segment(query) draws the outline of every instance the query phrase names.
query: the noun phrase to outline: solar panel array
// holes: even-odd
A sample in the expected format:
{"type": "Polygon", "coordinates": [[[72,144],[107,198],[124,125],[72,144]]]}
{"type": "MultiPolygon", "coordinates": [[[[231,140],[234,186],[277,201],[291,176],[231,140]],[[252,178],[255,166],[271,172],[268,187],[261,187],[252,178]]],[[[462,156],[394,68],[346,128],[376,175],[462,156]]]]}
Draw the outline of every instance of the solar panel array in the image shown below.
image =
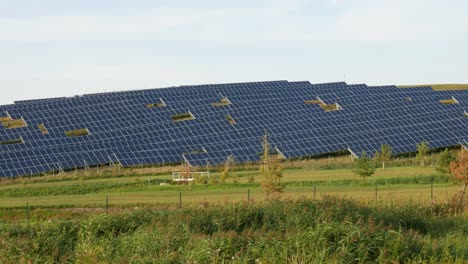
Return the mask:
{"type": "Polygon", "coordinates": [[[463,144],[467,141],[468,121],[465,110],[468,102],[468,91],[434,91],[429,87],[402,89],[392,86],[349,85],[342,82],[337,83],[313,84],[306,82],[271,81],[261,82],[203,85],[85,95],[81,96],[22,101],[0,107],[0,116],[24,120],[28,126],[17,128],[0,128],[0,151],[0,177],[11,177],[118,162],[125,167],[143,164],[158,164],[180,162],[185,159],[192,165],[221,164],[231,154],[237,162],[258,161],[263,131],[268,131],[271,144],[286,158],[295,158],[347,150],[357,154],[363,151],[374,153],[384,143],[389,144],[395,154],[417,151],[415,145],[425,139],[433,148],[463,144]],[[341,109],[336,111],[325,111],[317,104],[305,104],[306,100],[315,100],[330,105],[336,104],[341,109]],[[87,128],[90,135],[69,138],[64,132],[87,128]],[[194,119],[174,122],[172,116],[190,112],[194,119]],[[457,99],[457,104],[441,104],[439,100],[457,99]],[[37,124],[43,124],[49,134],[43,134],[37,124]],[[16,139],[23,139],[21,144],[5,144],[16,139]],[[217,102],[224,102],[217,106],[211,105],[217,102]]]}

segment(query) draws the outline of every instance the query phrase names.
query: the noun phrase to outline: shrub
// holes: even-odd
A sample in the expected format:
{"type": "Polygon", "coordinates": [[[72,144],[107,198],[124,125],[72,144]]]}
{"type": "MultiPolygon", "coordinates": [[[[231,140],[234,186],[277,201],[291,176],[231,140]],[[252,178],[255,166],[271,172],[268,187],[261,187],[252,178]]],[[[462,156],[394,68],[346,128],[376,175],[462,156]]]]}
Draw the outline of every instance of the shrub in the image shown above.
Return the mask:
{"type": "Polygon", "coordinates": [[[179,121],[190,120],[196,118],[189,112],[187,113],[178,114],[171,116],[171,117],[174,122],[179,121]]]}
{"type": "Polygon", "coordinates": [[[67,137],[71,137],[86,136],[90,134],[89,130],[87,128],[83,128],[81,129],[66,131],[65,134],[67,137]]]}

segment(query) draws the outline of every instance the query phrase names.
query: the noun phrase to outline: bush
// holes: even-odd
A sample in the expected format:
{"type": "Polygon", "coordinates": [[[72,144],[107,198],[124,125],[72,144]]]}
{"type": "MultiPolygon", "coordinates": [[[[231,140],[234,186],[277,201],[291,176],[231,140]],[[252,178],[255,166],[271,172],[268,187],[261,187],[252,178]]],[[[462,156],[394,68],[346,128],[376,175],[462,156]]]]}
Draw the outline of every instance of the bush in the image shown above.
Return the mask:
{"type": "Polygon", "coordinates": [[[68,137],[74,137],[81,136],[85,136],[90,134],[89,130],[87,128],[83,128],[83,129],[72,130],[70,131],[66,131],[65,134],[68,137]]]}
{"type": "Polygon", "coordinates": [[[193,263],[220,263],[224,262],[245,263],[314,263],[318,262],[335,263],[405,262],[462,263],[468,255],[468,219],[446,215],[434,216],[432,207],[422,207],[416,204],[369,207],[348,200],[326,197],[320,202],[304,199],[282,201],[278,200],[256,204],[246,202],[220,205],[205,204],[181,209],[162,208],[156,209],[137,209],[110,215],[97,215],[87,219],[75,219],[57,222],[41,221],[30,225],[7,223],[0,224],[0,236],[2,240],[0,247],[0,263],[20,262],[133,263],[193,263]]]}

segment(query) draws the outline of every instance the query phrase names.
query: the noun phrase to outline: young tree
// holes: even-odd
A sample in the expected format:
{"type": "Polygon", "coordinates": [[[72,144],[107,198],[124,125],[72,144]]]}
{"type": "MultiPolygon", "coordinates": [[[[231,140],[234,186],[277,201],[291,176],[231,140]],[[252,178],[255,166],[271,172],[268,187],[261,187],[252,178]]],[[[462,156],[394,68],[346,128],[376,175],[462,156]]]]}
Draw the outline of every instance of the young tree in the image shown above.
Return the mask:
{"type": "Polygon", "coordinates": [[[275,193],[279,194],[283,192],[286,184],[282,182],[283,173],[283,169],[279,162],[277,158],[270,159],[270,155],[269,154],[270,150],[268,140],[268,135],[266,131],[262,141],[263,148],[262,165],[261,169],[264,177],[264,179],[262,183],[262,187],[266,195],[267,200],[269,199],[270,195],[275,193]]]}
{"type": "Polygon", "coordinates": [[[275,193],[279,194],[283,192],[286,185],[282,180],[283,176],[283,169],[278,160],[276,159],[271,162],[270,162],[268,170],[263,172],[264,179],[262,183],[262,187],[266,195],[267,200],[269,199],[270,195],[275,193]]]}
{"type": "Polygon", "coordinates": [[[229,155],[226,160],[225,167],[221,174],[220,184],[224,184],[226,180],[229,176],[230,172],[230,165],[234,162],[233,157],[232,155],[229,155]]]}
{"type": "Polygon", "coordinates": [[[463,201],[466,191],[468,184],[468,150],[461,150],[458,155],[457,159],[451,162],[450,168],[450,172],[453,176],[456,182],[461,182],[462,186],[459,192],[453,197],[458,197],[457,202],[457,208],[456,212],[462,214],[464,209],[464,201],[463,201]]]}
{"type": "Polygon", "coordinates": [[[367,152],[363,151],[360,157],[356,159],[355,160],[353,172],[357,174],[358,176],[363,177],[364,181],[366,181],[366,177],[368,177],[372,176],[375,172],[375,167],[370,158],[368,158],[366,153],[367,152]]]}
{"type": "Polygon", "coordinates": [[[223,184],[227,181],[226,180],[229,176],[229,171],[226,167],[221,173],[220,182],[222,184],[223,184]]]}
{"type": "Polygon", "coordinates": [[[183,179],[184,179],[183,183],[187,185],[188,185],[189,179],[192,175],[191,170],[191,166],[187,159],[186,160],[184,156],[184,170],[182,174],[183,179]]]}
{"type": "Polygon", "coordinates": [[[435,169],[439,172],[445,174],[451,173],[450,172],[450,167],[452,162],[456,160],[456,158],[454,154],[450,150],[446,148],[443,152],[441,152],[438,158],[435,169]]]}
{"type": "Polygon", "coordinates": [[[254,175],[250,175],[248,179],[248,183],[250,184],[254,184],[255,182],[255,180],[254,175]]]}
{"type": "Polygon", "coordinates": [[[239,174],[235,173],[232,175],[233,183],[234,184],[238,184],[238,175],[239,174]]]}
{"type": "Polygon", "coordinates": [[[424,163],[426,156],[430,149],[429,144],[427,141],[423,140],[422,142],[416,145],[418,151],[416,157],[421,162],[421,166],[424,167],[425,165],[424,163]]]}
{"type": "Polygon", "coordinates": [[[382,144],[381,147],[381,152],[376,152],[375,157],[376,160],[382,163],[382,169],[385,170],[385,162],[391,159],[392,153],[392,149],[390,145],[386,144],[382,144]]]}
{"type": "Polygon", "coordinates": [[[262,147],[263,151],[262,156],[262,162],[260,167],[260,171],[263,172],[267,171],[268,169],[268,165],[270,161],[269,151],[270,149],[268,141],[268,135],[266,131],[265,130],[262,140],[262,147]]]}

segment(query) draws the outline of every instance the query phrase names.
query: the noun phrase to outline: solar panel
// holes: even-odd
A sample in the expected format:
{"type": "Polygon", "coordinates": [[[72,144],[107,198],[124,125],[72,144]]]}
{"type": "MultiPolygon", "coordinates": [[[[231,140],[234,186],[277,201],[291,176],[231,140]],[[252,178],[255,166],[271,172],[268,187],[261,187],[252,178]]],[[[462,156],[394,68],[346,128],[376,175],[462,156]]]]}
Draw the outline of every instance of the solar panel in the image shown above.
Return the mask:
{"type": "Polygon", "coordinates": [[[336,83],[312,84],[308,82],[271,81],[263,82],[220,84],[212,84],[96,94],[70,97],[20,101],[12,105],[0,106],[1,120],[23,120],[28,126],[15,128],[0,126],[0,177],[11,177],[118,162],[125,166],[182,162],[184,156],[192,165],[201,166],[223,163],[230,154],[239,162],[250,162],[259,160],[258,153],[261,149],[261,137],[265,130],[269,132],[272,146],[277,148],[287,159],[347,150],[357,153],[364,151],[373,154],[384,143],[391,144],[394,154],[415,151],[415,145],[423,140],[427,140],[433,148],[459,144],[467,141],[468,120],[464,115],[468,98],[468,91],[434,91],[428,87],[400,89],[395,86],[384,86],[348,85],[342,82],[336,83]],[[84,136],[66,136],[71,131],[77,131],[85,129],[89,132],[84,136]],[[457,99],[455,104],[440,104],[441,100],[457,99]],[[191,117],[175,121],[176,116],[191,117]]]}

